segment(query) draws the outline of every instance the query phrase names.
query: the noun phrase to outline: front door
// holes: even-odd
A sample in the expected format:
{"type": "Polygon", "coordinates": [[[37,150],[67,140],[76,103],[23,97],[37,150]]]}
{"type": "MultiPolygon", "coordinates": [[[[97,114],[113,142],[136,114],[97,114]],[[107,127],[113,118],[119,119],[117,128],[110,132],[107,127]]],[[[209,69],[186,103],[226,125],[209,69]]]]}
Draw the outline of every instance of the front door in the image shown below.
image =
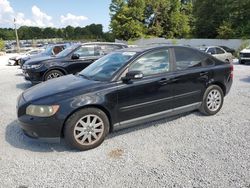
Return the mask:
{"type": "Polygon", "coordinates": [[[139,58],[131,64],[127,71],[141,71],[145,77],[139,80],[134,80],[130,83],[126,83],[120,82],[118,85],[118,109],[117,107],[118,120],[119,122],[132,121],[138,118],[142,118],[145,116],[152,115],[164,111],[168,110],[172,108],[171,100],[172,92],[172,88],[170,79],[172,76],[171,70],[172,68],[170,61],[169,48],[163,49],[147,53],[139,58]]]}
{"type": "Polygon", "coordinates": [[[100,55],[96,53],[96,46],[94,45],[84,45],[79,48],[79,49],[74,52],[74,54],[77,54],[81,57],[78,59],[70,59],[66,68],[66,69],[68,72],[69,73],[75,74],[81,71],[96,60],[100,57],[100,55]]]}

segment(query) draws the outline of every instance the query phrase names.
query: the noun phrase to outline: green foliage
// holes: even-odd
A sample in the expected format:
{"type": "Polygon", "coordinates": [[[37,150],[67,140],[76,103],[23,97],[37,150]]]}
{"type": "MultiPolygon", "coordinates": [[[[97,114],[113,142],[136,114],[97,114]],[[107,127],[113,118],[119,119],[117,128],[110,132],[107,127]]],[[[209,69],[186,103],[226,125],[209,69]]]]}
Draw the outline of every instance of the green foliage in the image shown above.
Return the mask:
{"type": "Polygon", "coordinates": [[[217,28],[218,35],[217,37],[221,39],[228,39],[232,38],[233,35],[234,37],[234,29],[233,29],[231,24],[227,22],[223,22],[221,26],[219,26],[218,30],[217,28]]]}
{"type": "Polygon", "coordinates": [[[142,37],[152,36],[172,38],[179,38],[187,36],[191,30],[190,25],[191,21],[192,5],[188,2],[182,3],[178,0],[112,0],[110,7],[111,22],[110,26],[116,38],[125,40],[134,39],[142,37]]]}
{"type": "Polygon", "coordinates": [[[4,41],[0,38],[0,51],[3,51],[5,46],[5,45],[4,41]]]}
{"type": "MultiPolygon", "coordinates": [[[[71,26],[67,26],[66,28],[55,28],[49,27],[43,28],[35,27],[21,26],[18,30],[19,39],[23,40],[34,39],[45,39],[58,38],[62,38],[68,40],[74,40],[89,39],[102,40],[107,36],[104,36],[103,27],[101,24],[92,24],[85,27],[77,27],[75,28],[71,26]]],[[[6,29],[8,28],[1,29],[0,27],[0,38],[2,38],[5,40],[14,40],[15,38],[15,33],[14,29],[6,29]]]]}
{"type": "Polygon", "coordinates": [[[195,0],[193,4],[195,22],[194,23],[195,29],[194,31],[196,36],[204,38],[226,38],[224,39],[233,38],[250,38],[250,23],[248,18],[250,17],[250,0],[214,0],[212,3],[211,0],[203,0],[201,1],[195,0]]]}

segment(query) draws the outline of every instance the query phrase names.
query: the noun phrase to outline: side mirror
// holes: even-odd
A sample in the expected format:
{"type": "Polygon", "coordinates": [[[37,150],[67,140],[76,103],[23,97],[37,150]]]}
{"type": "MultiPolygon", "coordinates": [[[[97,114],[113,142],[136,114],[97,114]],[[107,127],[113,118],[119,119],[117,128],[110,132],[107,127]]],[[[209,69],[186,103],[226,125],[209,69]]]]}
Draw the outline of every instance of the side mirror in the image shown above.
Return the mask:
{"type": "Polygon", "coordinates": [[[71,58],[74,60],[77,59],[81,58],[80,57],[80,55],[78,54],[73,54],[71,58]]]}
{"type": "Polygon", "coordinates": [[[122,78],[123,81],[126,82],[133,80],[135,80],[142,79],[144,76],[142,72],[140,71],[131,71],[127,73],[125,77],[122,78]]]}
{"type": "Polygon", "coordinates": [[[212,55],[211,51],[210,53],[209,51],[208,54],[212,55]]]}

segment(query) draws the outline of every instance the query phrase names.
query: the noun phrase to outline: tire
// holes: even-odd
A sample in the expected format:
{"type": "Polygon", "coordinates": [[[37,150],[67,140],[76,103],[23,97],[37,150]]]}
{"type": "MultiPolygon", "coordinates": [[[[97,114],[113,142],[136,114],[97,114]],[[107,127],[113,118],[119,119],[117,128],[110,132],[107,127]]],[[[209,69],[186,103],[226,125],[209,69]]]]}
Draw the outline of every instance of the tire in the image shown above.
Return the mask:
{"type": "Polygon", "coordinates": [[[219,112],[223,105],[224,99],[224,94],[221,88],[222,87],[220,87],[216,85],[212,85],[208,87],[203,96],[203,99],[202,104],[199,110],[201,110],[199,111],[205,115],[211,116],[209,115],[214,115],[219,112]]]}
{"type": "Polygon", "coordinates": [[[67,120],[64,127],[64,137],[67,144],[72,148],[83,151],[95,148],[99,146],[102,143],[109,132],[109,126],[110,128],[109,120],[107,116],[102,110],[95,108],[86,108],[81,110],[80,110],[71,115],[67,120]]]}
{"type": "Polygon", "coordinates": [[[45,74],[44,81],[45,81],[56,78],[60,77],[64,75],[64,73],[58,70],[53,70],[49,71],[49,72],[45,74]]]}

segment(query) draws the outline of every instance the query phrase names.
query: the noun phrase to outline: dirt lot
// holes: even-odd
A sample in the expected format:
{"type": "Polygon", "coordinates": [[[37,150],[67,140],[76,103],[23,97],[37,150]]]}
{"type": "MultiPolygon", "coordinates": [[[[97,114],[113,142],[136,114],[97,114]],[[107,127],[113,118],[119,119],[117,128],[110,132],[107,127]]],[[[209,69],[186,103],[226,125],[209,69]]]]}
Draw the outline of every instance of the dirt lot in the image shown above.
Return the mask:
{"type": "Polygon", "coordinates": [[[16,98],[23,91],[31,86],[29,82],[24,81],[19,68],[5,66],[7,58],[0,57],[0,183],[0,187],[227,187],[250,187],[250,66],[235,65],[235,77],[233,86],[229,95],[225,98],[225,102],[221,112],[212,117],[202,116],[199,112],[195,112],[143,125],[111,134],[99,148],[85,152],[71,151],[64,143],[58,144],[41,143],[30,139],[23,135],[16,120],[16,98]]]}

